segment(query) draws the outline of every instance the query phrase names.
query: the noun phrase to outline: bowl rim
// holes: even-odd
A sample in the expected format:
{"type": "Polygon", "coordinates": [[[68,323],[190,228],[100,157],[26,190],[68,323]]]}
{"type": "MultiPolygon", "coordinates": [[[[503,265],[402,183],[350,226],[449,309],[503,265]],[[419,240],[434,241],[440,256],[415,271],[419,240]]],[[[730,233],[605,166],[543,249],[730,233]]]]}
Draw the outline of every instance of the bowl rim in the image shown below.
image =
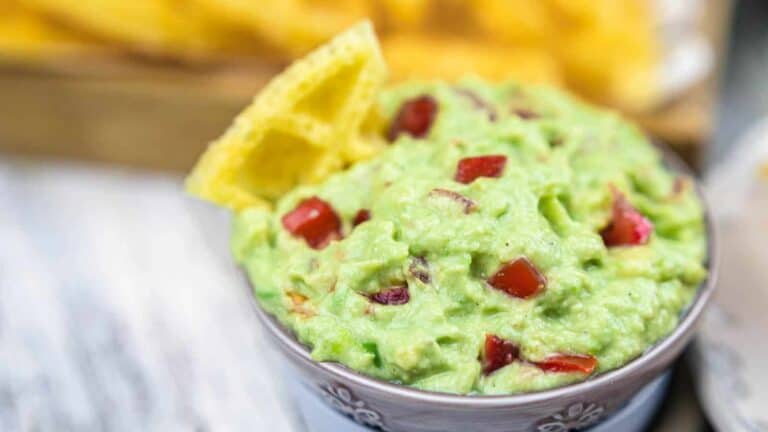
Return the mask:
{"type": "Polygon", "coordinates": [[[704,264],[708,271],[706,279],[699,284],[696,295],[682,313],[680,320],[673,331],[647,349],[640,355],[622,366],[579,382],[549,389],[525,393],[494,395],[457,394],[423,390],[370,377],[336,362],[318,361],[312,358],[306,347],[296,339],[293,333],[262,308],[253,293],[252,283],[245,269],[239,265],[240,273],[246,281],[247,294],[259,320],[272,335],[293,355],[308,366],[321,369],[339,382],[351,382],[372,391],[380,392],[415,402],[476,408],[490,408],[533,405],[557,399],[569,399],[584,395],[642,374],[691,333],[714,292],[718,268],[715,227],[711,219],[711,213],[703,189],[686,164],[674,153],[665,146],[656,143],[664,162],[671,170],[689,177],[702,205],[707,244],[704,264]]]}

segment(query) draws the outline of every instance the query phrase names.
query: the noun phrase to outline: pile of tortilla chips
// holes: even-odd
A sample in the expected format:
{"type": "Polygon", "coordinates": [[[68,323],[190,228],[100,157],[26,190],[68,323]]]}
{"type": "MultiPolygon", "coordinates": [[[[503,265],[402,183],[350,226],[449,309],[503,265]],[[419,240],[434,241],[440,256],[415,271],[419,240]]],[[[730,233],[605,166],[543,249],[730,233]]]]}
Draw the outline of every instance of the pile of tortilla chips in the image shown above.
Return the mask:
{"type": "Polygon", "coordinates": [[[0,0],[0,57],[31,58],[61,55],[94,49],[132,52],[146,56],[211,62],[219,59],[245,56],[285,64],[303,55],[360,19],[367,18],[373,20],[394,80],[416,77],[453,79],[470,73],[492,79],[511,79],[563,84],[591,99],[631,110],[648,109],[659,100],[658,58],[659,44],[654,29],[655,20],[650,0],[337,0],[6,0],[0,0]]]}

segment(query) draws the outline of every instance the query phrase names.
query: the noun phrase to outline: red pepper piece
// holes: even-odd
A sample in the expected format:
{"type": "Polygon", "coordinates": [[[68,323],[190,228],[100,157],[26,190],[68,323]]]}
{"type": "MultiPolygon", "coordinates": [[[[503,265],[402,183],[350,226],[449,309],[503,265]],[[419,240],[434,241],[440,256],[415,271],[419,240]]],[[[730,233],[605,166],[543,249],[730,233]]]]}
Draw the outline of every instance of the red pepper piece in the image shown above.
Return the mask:
{"type": "Polygon", "coordinates": [[[482,364],[483,372],[487,375],[513,362],[519,358],[519,347],[510,341],[501,338],[495,335],[487,334],[485,340],[482,364]]]}
{"type": "Polygon", "coordinates": [[[487,281],[491,286],[495,288],[503,291],[512,296],[522,298],[529,298],[541,292],[546,286],[547,280],[530,261],[526,257],[522,257],[505,264],[487,281]]]}
{"type": "Polygon", "coordinates": [[[500,177],[503,172],[507,160],[506,156],[500,155],[490,155],[488,156],[480,156],[461,159],[458,163],[456,173],[454,179],[458,182],[466,184],[470,183],[479,177],[500,177]]]}
{"type": "Polygon", "coordinates": [[[370,211],[366,209],[362,209],[358,211],[354,217],[352,222],[353,226],[357,226],[358,225],[369,220],[370,220],[371,216],[370,211]]]}
{"type": "Polygon", "coordinates": [[[535,365],[541,369],[548,372],[576,372],[586,374],[588,375],[594,372],[598,364],[598,360],[594,357],[590,355],[558,355],[551,356],[540,362],[536,362],[535,365]]]}
{"type": "Polygon", "coordinates": [[[315,249],[322,249],[332,240],[341,238],[341,220],[332,207],[325,201],[317,197],[311,197],[301,202],[296,208],[282,217],[282,223],[285,229],[289,231],[294,236],[303,238],[307,242],[309,246],[315,249]]]}
{"type": "Polygon", "coordinates": [[[600,232],[606,247],[643,245],[647,242],[653,230],[653,224],[630,204],[622,194],[618,192],[614,192],[614,198],[612,214],[612,219],[609,225],[600,232]]]}
{"type": "Polygon", "coordinates": [[[407,101],[402,106],[393,121],[388,132],[388,137],[389,141],[394,141],[401,133],[405,132],[415,138],[422,138],[428,133],[439,109],[436,100],[432,97],[427,95],[423,95],[407,101]]]}

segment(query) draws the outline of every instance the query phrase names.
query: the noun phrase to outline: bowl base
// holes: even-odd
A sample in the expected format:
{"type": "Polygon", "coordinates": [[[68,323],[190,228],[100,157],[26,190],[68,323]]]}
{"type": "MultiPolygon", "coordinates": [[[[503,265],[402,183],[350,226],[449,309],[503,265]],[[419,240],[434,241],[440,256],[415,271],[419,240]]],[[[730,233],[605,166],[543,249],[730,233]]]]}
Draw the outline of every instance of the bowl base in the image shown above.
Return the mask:
{"type": "MultiPolygon", "coordinates": [[[[586,430],[590,432],[608,432],[620,430],[624,432],[642,432],[652,420],[665,396],[669,381],[670,372],[667,372],[643,388],[626,406],[599,424],[586,430]]],[[[299,410],[307,432],[369,432],[373,430],[357,424],[351,419],[335,411],[326,405],[324,401],[303,384],[287,376],[286,382],[299,410]]]]}

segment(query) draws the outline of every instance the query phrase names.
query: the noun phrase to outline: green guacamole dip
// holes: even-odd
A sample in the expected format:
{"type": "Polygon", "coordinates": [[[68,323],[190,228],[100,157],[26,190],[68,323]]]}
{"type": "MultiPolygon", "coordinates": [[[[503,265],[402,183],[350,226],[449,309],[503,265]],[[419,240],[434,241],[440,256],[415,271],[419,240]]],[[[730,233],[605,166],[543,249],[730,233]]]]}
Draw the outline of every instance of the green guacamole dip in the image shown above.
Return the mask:
{"type": "Polygon", "coordinates": [[[318,361],[335,361],[373,377],[426,390],[465,394],[503,394],[537,391],[589,378],[590,373],[546,371],[536,365],[555,354],[577,354],[597,358],[596,374],[623,366],[672,331],[706,274],[704,265],[706,241],[702,207],[690,182],[663,168],[659,153],[638,130],[613,113],[594,109],[554,89],[507,84],[493,85],[471,79],[458,84],[412,83],[392,88],[381,95],[380,104],[387,118],[393,119],[403,103],[421,95],[430,95],[439,107],[427,134],[419,139],[403,133],[380,155],[334,175],[321,184],[296,188],[278,201],[273,212],[252,208],[236,215],[232,243],[235,259],[247,269],[260,304],[296,334],[318,361]],[[316,249],[284,227],[282,218],[308,197],[319,197],[333,208],[341,221],[340,239],[316,249]],[[619,193],[653,225],[653,232],[644,244],[606,248],[601,232],[611,223],[613,203],[619,193]],[[533,296],[521,299],[489,285],[488,280],[503,264],[524,256],[546,279],[545,289],[533,296]],[[508,158],[500,177],[480,177],[466,184],[454,180],[459,159],[483,155],[503,155],[508,158]],[[490,373],[484,373],[482,359],[487,334],[497,336],[518,346],[520,358],[490,373]],[[371,298],[391,286],[407,286],[409,298],[404,304],[380,304],[371,298]],[[354,226],[352,221],[361,209],[370,211],[370,220],[354,226]]]}

